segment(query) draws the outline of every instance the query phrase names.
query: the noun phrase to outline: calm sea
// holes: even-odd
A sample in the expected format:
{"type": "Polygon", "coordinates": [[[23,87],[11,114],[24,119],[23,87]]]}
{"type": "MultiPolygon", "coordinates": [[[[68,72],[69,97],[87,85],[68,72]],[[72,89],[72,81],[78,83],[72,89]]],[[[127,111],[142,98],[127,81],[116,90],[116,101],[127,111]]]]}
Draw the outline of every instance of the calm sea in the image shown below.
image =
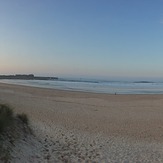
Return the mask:
{"type": "Polygon", "coordinates": [[[108,81],[88,80],[72,80],[64,79],[61,79],[53,81],[33,80],[0,80],[1,83],[5,83],[12,84],[29,86],[36,87],[47,88],[63,90],[81,91],[86,92],[94,92],[98,93],[119,94],[163,94],[163,82],[150,82],[146,81],[132,82],[126,81],[128,82],[120,81],[108,81]]]}

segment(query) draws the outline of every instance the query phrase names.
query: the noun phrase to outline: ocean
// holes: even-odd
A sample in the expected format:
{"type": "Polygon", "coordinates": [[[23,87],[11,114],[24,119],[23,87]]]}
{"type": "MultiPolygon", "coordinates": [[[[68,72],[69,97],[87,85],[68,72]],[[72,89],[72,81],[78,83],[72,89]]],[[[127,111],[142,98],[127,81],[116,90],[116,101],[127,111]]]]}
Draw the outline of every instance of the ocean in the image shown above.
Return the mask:
{"type": "Polygon", "coordinates": [[[81,80],[83,79],[77,80],[64,79],[61,79],[57,80],[0,80],[1,83],[5,83],[12,84],[28,86],[37,87],[54,89],[63,90],[79,91],[86,92],[102,93],[115,94],[163,94],[163,82],[159,82],[141,81],[135,81],[137,82],[131,81],[112,81],[92,80],[81,80]]]}

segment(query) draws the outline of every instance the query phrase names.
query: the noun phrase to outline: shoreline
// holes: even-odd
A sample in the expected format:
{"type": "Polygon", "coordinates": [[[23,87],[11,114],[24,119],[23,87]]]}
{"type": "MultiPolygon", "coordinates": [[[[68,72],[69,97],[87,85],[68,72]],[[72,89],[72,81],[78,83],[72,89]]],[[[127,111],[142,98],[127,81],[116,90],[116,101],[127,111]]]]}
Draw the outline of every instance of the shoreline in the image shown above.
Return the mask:
{"type": "Polygon", "coordinates": [[[51,160],[52,162],[56,156],[61,161],[60,155],[65,155],[72,162],[78,161],[78,159],[84,160],[90,159],[100,161],[106,161],[114,162],[115,159],[119,162],[128,161],[136,162],[137,159],[143,163],[145,158],[150,161],[157,162],[158,155],[162,163],[163,160],[163,154],[162,150],[163,140],[163,112],[162,108],[163,104],[163,95],[119,95],[92,93],[60,90],[22,86],[0,83],[0,103],[6,103],[13,107],[16,113],[26,113],[29,117],[33,129],[38,137],[43,140],[43,144],[48,145],[47,150],[50,150],[51,160]],[[97,156],[91,157],[93,149],[95,149],[97,156]],[[46,144],[44,140],[50,142],[54,142],[55,145],[50,146],[51,143],[46,144]],[[55,148],[59,150],[54,152],[54,157],[52,153],[55,148]],[[77,148],[80,154],[75,152],[77,148]],[[71,152],[66,155],[66,151],[71,152]],[[86,156],[87,150],[89,157],[86,156]],[[60,154],[56,153],[60,150],[60,154]],[[152,158],[149,157],[152,153],[152,158]],[[82,154],[82,159],[80,157],[82,154]]]}
{"type": "Polygon", "coordinates": [[[0,83],[4,84],[8,84],[21,86],[25,86],[37,88],[42,88],[49,89],[66,91],[79,92],[91,93],[100,94],[122,95],[163,95],[163,83],[161,83],[159,85],[155,83],[153,86],[153,83],[144,83],[126,82],[128,83],[127,85],[122,82],[118,82],[119,84],[118,86],[116,82],[104,84],[102,83],[89,83],[89,81],[86,85],[81,82],[76,81],[74,86],[74,82],[68,81],[59,81],[61,80],[54,81],[50,81],[30,80],[8,80],[6,81],[0,80],[0,83]]]}

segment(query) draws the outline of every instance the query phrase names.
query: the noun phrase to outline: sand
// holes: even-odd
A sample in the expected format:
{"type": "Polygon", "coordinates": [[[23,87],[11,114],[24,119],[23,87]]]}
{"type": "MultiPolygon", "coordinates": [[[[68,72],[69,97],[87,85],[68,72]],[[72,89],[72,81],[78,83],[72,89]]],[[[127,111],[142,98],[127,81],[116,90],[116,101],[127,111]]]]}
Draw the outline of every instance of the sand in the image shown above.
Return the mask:
{"type": "Polygon", "coordinates": [[[12,106],[17,113],[26,113],[30,118],[30,124],[34,132],[35,136],[27,137],[26,141],[19,141],[13,150],[12,154],[13,158],[12,162],[94,162],[152,162],[163,162],[163,95],[116,95],[102,94],[78,92],[57,90],[5,84],[0,84],[0,103],[6,103],[12,106]]]}

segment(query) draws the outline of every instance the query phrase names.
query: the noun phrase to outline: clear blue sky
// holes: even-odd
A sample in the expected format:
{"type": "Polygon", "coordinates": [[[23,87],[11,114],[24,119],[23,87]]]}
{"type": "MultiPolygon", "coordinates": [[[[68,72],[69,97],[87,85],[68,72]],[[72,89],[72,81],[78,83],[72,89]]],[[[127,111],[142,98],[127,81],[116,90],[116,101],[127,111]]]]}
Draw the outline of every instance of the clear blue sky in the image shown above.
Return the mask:
{"type": "Polygon", "coordinates": [[[163,0],[0,0],[0,74],[31,73],[38,75],[47,75],[82,77],[87,77],[96,78],[94,77],[109,78],[115,77],[144,78],[163,77],[163,0]]]}

